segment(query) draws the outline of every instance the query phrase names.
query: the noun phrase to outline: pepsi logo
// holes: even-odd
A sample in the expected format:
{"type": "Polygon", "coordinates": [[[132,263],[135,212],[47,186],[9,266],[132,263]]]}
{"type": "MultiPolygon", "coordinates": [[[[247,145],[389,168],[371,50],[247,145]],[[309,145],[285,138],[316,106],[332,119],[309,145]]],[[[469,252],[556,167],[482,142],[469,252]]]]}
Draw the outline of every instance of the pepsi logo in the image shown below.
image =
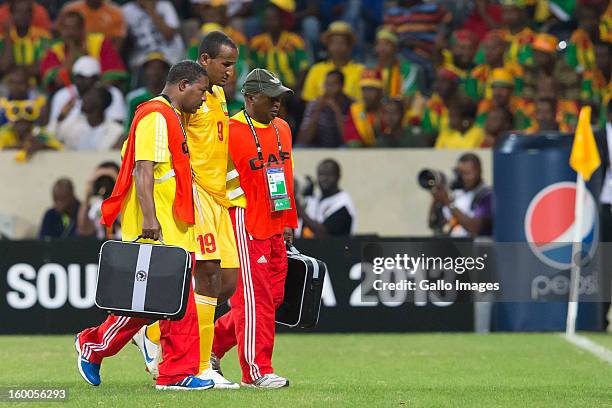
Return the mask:
{"type": "MultiPolygon", "coordinates": [[[[575,221],[576,182],[559,182],[548,186],[540,191],[531,201],[527,210],[524,223],[525,237],[532,251],[537,258],[548,266],[559,269],[569,269],[572,265],[572,244],[574,239],[575,221]]],[[[582,253],[591,257],[597,248],[598,234],[598,214],[595,200],[589,191],[585,189],[584,218],[580,234],[582,245],[582,253]]]]}

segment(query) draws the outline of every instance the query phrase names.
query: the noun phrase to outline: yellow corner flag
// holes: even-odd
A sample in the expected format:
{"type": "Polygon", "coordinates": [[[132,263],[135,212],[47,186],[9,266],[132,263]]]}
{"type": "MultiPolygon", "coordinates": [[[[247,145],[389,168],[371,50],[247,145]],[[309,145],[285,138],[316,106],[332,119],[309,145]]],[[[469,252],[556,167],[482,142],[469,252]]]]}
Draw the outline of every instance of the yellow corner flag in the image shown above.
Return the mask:
{"type": "Polygon", "coordinates": [[[581,109],[571,152],[570,161],[570,166],[578,173],[582,176],[585,181],[588,181],[597,168],[600,166],[601,162],[594,136],[592,130],[590,121],[591,115],[591,106],[584,106],[581,109]]]}

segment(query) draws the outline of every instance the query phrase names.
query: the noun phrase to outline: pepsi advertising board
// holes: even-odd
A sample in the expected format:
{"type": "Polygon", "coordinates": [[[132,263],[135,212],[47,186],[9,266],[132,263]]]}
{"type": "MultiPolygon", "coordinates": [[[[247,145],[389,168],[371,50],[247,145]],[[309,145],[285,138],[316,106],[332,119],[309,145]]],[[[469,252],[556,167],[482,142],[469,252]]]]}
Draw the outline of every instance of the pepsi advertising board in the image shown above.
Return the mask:
{"type": "MultiPolygon", "coordinates": [[[[2,319],[0,334],[66,334],[99,324],[105,317],[105,313],[95,307],[98,253],[101,241],[67,239],[46,241],[0,241],[0,315],[2,319]]],[[[309,332],[371,332],[472,331],[474,311],[468,297],[453,291],[441,293],[435,289],[420,290],[416,297],[408,297],[408,292],[388,290],[365,291],[368,281],[362,272],[362,248],[367,242],[388,246],[387,240],[372,237],[354,238],[320,240],[297,240],[295,245],[301,252],[322,260],[327,264],[328,270],[323,287],[320,317],[315,329],[283,329],[280,325],[278,330],[294,333],[309,332]]],[[[457,253],[451,245],[444,245],[439,253],[445,256],[457,253]]],[[[221,306],[217,310],[222,314],[228,308],[221,306]]],[[[400,278],[395,274],[391,274],[391,279],[400,278]]]]}
{"type": "MultiPolygon", "coordinates": [[[[497,304],[494,325],[497,330],[524,331],[565,331],[569,285],[569,276],[572,265],[572,243],[574,239],[575,221],[576,173],[568,166],[573,136],[552,133],[530,136],[511,134],[494,151],[495,227],[494,236],[497,243],[517,243],[503,247],[504,251],[498,251],[496,267],[499,281],[507,293],[516,292],[514,298],[520,301],[497,304]],[[526,300],[520,293],[533,290],[534,286],[537,290],[536,295],[526,300]],[[562,297],[551,301],[548,295],[553,293],[562,297]]],[[[587,184],[584,206],[584,220],[580,235],[582,239],[581,257],[591,260],[590,267],[601,268],[599,260],[599,232],[598,201],[602,170],[598,170],[587,184]]],[[[601,304],[594,301],[585,302],[589,276],[583,276],[580,282],[580,299],[577,328],[581,330],[600,330],[603,321],[601,304]]]]}

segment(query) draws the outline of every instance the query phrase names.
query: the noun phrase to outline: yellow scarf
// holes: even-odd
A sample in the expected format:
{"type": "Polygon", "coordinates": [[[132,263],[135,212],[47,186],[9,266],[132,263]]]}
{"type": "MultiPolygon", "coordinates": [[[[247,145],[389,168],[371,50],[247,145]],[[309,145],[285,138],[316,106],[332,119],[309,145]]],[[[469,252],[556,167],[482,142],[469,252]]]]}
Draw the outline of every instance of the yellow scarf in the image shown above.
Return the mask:
{"type": "Polygon", "coordinates": [[[356,103],[353,103],[350,108],[351,115],[357,131],[359,134],[364,145],[367,146],[372,146],[376,143],[376,138],[373,125],[370,119],[370,115],[366,112],[364,104],[360,102],[356,103]]]}

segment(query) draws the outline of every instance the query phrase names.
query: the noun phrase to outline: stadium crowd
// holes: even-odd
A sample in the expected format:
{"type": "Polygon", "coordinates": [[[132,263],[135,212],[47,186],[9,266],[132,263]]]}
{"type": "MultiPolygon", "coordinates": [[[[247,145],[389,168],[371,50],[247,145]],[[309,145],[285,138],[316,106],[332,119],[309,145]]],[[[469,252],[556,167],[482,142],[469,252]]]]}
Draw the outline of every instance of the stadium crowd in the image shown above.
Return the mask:
{"type": "MultiPolygon", "coordinates": [[[[261,67],[276,73],[295,93],[284,98],[280,115],[291,126],[296,148],[432,147],[438,149],[492,147],[507,131],[521,131],[527,135],[550,130],[573,133],[581,106],[591,105],[594,129],[605,131],[612,91],[612,5],[606,0],[405,0],[401,1],[371,0],[134,0],[130,1],[90,0],[8,0],[0,6],[0,149],[15,149],[15,160],[26,162],[37,150],[106,151],[123,147],[136,107],[160,93],[170,66],[185,58],[197,60],[199,42],[206,33],[221,29],[239,46],[239,57],[232,76],[224,88],[230,117],[243,107],[242,85],[250,69],[261,67]]],[[[95,232],[74,200],[70,200],[70,217],[56,215],[42,224],[69,235],[95,232]]],[[[71,197],[69,180],[61,180],[52,194],[71,197]]],[[[86,202],[95,196],[90,185],[86,202]]],[[[352,229],[345,221],[343,231],[352,229]]]]}
{"type": "Polygon", "coordinates": [[[241,85],[248,70],[259,66],[277,73],[282,81],[295,90],[295,96],[285,99],[281,115],[292,127],[296,147],[410,147],[469,148],[493,146],[504,132],[515,129],[528,134],[544,130],[574,131],[580,106],[592,105],[599,127],[604,126],[611,89],[612,6],[605,0],[479,0],[445,1],[323,0],[318,2],[289,0],[139,0],[114,2],[102,0],[9,0],[0,7],[1,34],[0,51],[1,96],[0,103],[0,149],[18,149],[17,160],[25,160],[38,149],[105,150],[121,147],[137,105],[159,93],[170,65],[184,58],[196,59],[199,40],[207,31],[224,30],[239,46],[239,60],[232,79],[225,88],[230,114],[242,109],[241,85]]]}

